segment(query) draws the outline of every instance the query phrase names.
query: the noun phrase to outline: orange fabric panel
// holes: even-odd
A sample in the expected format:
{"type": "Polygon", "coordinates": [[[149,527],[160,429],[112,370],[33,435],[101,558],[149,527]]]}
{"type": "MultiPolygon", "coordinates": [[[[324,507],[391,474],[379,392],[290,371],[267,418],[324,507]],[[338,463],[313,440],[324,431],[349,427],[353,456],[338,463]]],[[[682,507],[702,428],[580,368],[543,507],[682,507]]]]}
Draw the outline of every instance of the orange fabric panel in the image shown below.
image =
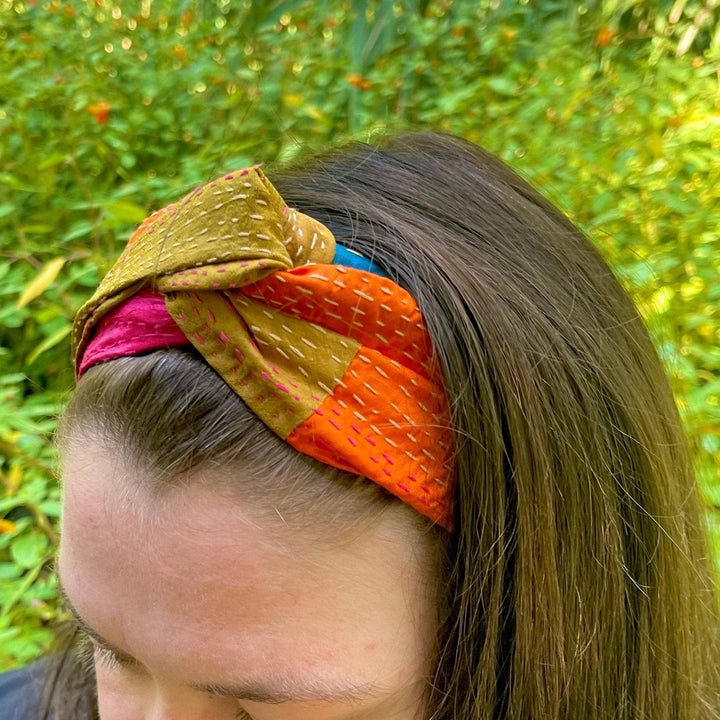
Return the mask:
{"type": "Polygon", "coordinates": [[[371,478],[408,504],[448,529],[452,526],[449,470],[451,466],[452,436],[443,398],[429,380],[409,369],[391,364],[377,350],[363,346],[351,363],[343,380],[306,421],[302,423],[287,437],[287,441],[298,450],[330,465],[371,478]]]}
{"type": "Polygon", "coordinates": [[[420,312],[412,296],[389,279],[368,272],[336,265],[318,264],[298,267],[288,271],[279,271],[259,281],[240,288],[240,292],[248,296],[358,341],[364,346],[380,350],[388,359],[393,360],[417,373],[440,382],[437,371],[432,363],[433,349],[420,312]]]}

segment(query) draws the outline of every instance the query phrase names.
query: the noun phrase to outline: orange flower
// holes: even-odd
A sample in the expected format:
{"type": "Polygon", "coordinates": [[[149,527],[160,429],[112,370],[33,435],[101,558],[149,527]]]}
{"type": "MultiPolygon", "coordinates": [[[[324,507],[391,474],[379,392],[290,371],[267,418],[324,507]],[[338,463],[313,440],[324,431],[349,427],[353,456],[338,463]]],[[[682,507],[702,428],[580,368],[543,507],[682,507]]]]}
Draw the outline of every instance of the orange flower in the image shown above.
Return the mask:
{"type": "Polygon", "coordinates": [[[12,533],[16,531],[16,526],[14,522],[6,519],[0,519],[0,533],[12,533]]]}
{"type": "Polygon", "coordinates": [[[357,73],[353,73],[346,76],[347,82],[353,86],[358,88],[364,92],[370,89],[371,85],[370,81],[365,78],[361,75],[357,73]]]}
{"type": "Polygon", "coordinates": [[[192,23],[194,19],[194,13],[191,11],[186,11],[181,14],[180,19],[180,24],[185,28],[189,27],[192,23]]]}
{"type": "Polygon", "coordinates": [[[178,44],[173,47],[171,52],[173,56],[177,59],[181,61],[185,59],[187,55],[186,48],[182,45],[178,44]]]}
{"type": "Polygon", "coordinates": [[[607,27],[599,28],[595,38],[595,43],[598,47],[603,48],[608,46],[617,32],[607,27]]]}
{"type": "Polygon", "coordinates": [[[106,124],[108,121],[109,115],[111,108],[110,104],[105,99],[93,104],[88,105],[87,109],[90,114],[92,114],[96,121],[101,124],[106,124]]]}

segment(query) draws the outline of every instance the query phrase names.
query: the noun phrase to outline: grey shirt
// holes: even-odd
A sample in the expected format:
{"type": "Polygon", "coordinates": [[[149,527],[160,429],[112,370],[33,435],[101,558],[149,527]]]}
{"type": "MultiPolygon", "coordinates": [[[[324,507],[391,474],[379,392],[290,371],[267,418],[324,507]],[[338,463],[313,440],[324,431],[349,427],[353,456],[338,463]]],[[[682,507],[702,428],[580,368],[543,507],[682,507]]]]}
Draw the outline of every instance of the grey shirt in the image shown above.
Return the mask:
{"type": "Polygon", "coordinates": [[[5,720],[38,720],[37,705],[39,701],[46,667],[46,660],[41,660],[25,667],[0,674],[0,719],[5,720]]]}

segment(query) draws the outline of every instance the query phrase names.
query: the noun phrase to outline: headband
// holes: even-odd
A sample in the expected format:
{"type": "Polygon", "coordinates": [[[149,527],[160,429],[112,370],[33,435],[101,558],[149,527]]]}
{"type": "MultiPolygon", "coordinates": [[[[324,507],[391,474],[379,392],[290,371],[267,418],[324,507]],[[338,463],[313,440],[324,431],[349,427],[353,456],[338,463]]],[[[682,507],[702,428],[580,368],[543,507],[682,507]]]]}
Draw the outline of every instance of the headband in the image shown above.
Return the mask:
{"type": "Polygon", "coordinates": [[[288,207],[257,165],[223,177],[191,192],[183,200],[154,213],[137,229],[91,299],[78,311],[71,336],[78,380],[90,366],[115,358],[168,347],[191,344],[268,427],[299,451],[329,465],[367,477],[442,526],[451,530],[451,468],[452,436],[448,406],[431,342],[415,299],[370,261],[336,243],[330,230],[314,219],[288,207]]]}

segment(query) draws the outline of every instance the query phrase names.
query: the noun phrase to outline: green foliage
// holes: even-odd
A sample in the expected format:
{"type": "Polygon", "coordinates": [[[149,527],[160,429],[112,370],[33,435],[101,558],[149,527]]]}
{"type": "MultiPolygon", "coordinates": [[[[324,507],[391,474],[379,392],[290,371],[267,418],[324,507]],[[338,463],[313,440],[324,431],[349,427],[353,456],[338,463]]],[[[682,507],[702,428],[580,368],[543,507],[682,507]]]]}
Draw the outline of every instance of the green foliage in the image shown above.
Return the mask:
{"type": "Polygon", "coordinates": [[[54,481],[53,458],[48,439],[53,427],[53,417],[61,407],[59,393],[35,388],[35,392],[26,396],[24,375],[16,373],[0,375],[0,406],[4,409],[0,421],[0,456],[3,461],[3,477],[4,495],[0,500],[0,568],[0,667],[31,661],[52,638],[46,623],[54,616],[57,591],[51,569],[52,549],[58,539],[55,527],[60,511],[59,489],[54,481]]]}
{"type": "Polygon", "coordinates": [[[29,661],[47,648],[57,592],[50,568],[57,537],[59,502],[51,442],[56,414],[73,383],[68,336],[72,317],[140,219],[194,186],[226,171],[261,161],[271,163],[351,137],[363,139],[394,128],[436,128],[458,133],[502,156],[585,228],[639,303],[671,376],[685,423],[694,444],[702,488],[712,512],[708,516],[720,548],[720,256],[715,214],[720,200],[719,20],[717,0],[605,0],[528,2],[524,0],[357,0],[335,3],[200,0],[141,2],[0,0],[0,363],[0,480],[0,669],[29,661]]]}

